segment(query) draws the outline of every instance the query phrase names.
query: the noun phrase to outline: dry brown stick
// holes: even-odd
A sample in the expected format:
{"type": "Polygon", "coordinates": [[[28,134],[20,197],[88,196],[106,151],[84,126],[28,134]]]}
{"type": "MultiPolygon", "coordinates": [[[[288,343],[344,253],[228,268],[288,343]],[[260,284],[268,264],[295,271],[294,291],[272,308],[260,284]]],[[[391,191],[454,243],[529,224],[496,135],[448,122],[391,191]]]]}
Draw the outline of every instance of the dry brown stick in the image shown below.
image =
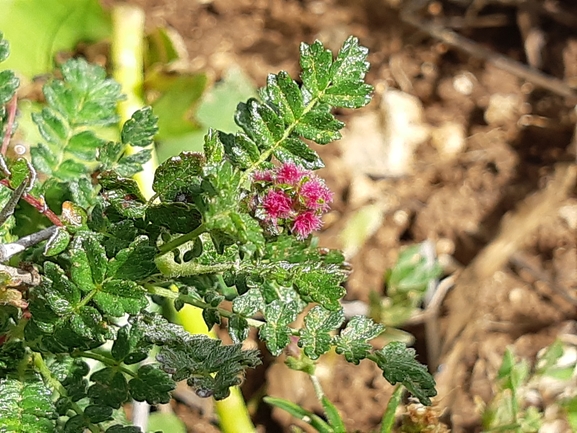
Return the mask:
{"type": "MultiPolygon", "coordinates": [[[[448,318],[447,334],[441,353],[442,368],[436,376],[438,394],[441,398],[439,403],[444,407],[453,407],[460,398],[464,398],[463,390],[458,388],[458,383],[466,383],[471,374],[470,369],[471,360],[477,357],[477,345],[479,337],[483,332],[482,323],[479,319],[483,313],[478,311],[479,300],[480,296],[491,296],[483,291],[483,283],[508,262],[510,258],[520,247],[526,238],[531,233],[549,216],[557,212],[562,201],[572,193],[577,177],[577,165],[560,165],[556,167],[554,176],[545,189],[534,194],[525,199],[516,212],[504,217],[497,237],[479,253],[473,262],[461,273],[456,282],[450,298],[447,303],[450,312],[448,318]]],[[[454,432],[462,431],[460,424],[464,415],[458,411],[452,417],[454,432]]]]}
{"type": "Polygon", "coordinates": [[[577,93],[563,81],[521,63],[501,54],[495,52],[433,22],[423,21],[416,16],[419,7],[426,2],[420,0],[414,1],[408,1],[407,5],[401,11],[401,17],[403,21],[418,28],[433,37],[453,47],[461,50],[475,57],[480,58],[488,62],[501,69],[511,73],[538,86],[551,91],[565,97],[577,98],[577,93]]]}
{"type": "Polygon", "coordinates": [[[457,337],[475,315],[476,308],[480,285],[508,262],[512,256],[521,246],[528,235],[538,228],[546,217],[558,211],[559,205],[571,192],[577,177],[577,165],[557,165],[553,179],[545,189],[534,194],[525,199],[514,214],[504,216],[499,232],[495,239],[488,244],[462,273],[453,290],[451,301],[448,306],[452,312],[449,316],[447,332],[442,353],[447,353],[457,337]]]}

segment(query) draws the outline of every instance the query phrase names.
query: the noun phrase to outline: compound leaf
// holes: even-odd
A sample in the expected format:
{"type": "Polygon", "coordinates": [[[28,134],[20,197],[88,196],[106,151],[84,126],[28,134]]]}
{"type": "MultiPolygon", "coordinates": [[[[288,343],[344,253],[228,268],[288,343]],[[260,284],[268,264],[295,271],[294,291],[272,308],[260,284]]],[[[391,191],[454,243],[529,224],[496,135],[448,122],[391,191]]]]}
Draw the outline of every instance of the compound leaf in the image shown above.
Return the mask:
{"type": "Polygon", "coordinates": [[[330,349],[332,339],[330,332],[338,328],[344,322],[344,314],[342,310],[331,311],[327,310],[320,306],[315,306],[307,315],[304,320],[304,327],[301,331],[301,337],[298,344],[304,351],[305,355],[312,359],[318,359],[319,356],[325,353],[330,349]]]}
{"type": "Polygon", "coordinates": [[[363,359],[366,358],[372,348],[368,341],[376,337],[384,330],[384,326],[373,322],[370,318],[363,316],[354,316],[349,322],[344,330],[335,338],[336,346],[336,352],[344,355],[347,361],[357,364],[363,359]]]}
{"type": "Polygon", "coordinates": [[[374,353],[374,360],[383,371],[383,375],[387,381],[393,385],[399,382],[416,397],[424,405],[431,405],[430,397],[434,397],[437,394],[435,388],[435,382],[431,374],[428,372],[426,367],[415,360],[416,353],[414,349],[407,348],[405,344],[401,342],[391,342],[382,349],[374,353]]]}
{"type": "Polygon", "coordinates": [[[150,405],[159,404],[165,404],[169,402],[171,397],[169,392],[175,388],[175,384],[168,374],[154,366],[148,364],[138,368],[137,377],[130,380],[129,385],[130,392],[134,400],[139,401],[147,401],[150,405]]]}
{"type": "Polygon", "coordinates": [[[113,408],[118,409],[122,404],[128,400],[128,385],[124,376],[122,373],[110,367],[105,368],[97,371],[91,375],[90,380],[95,383],[88,389],[88,396],[93,404],[104,406],[109,406],[113,408]]]}
{"type": "Polygon", "coordinates": [[[135,111],[130,119],[124,123],[121,133],[121,139],[123,144],[129,144],[133,146],[144,147],[151,145],[154,141],[154,137],[158,131],[158,117],[153,114],[151,107],[145,107],[136,111],[135,111]]]}
{"type": "Polygon", "coordinates": [[[24,432],[53,433],[56,429],[55,422],[56,416],[54,407],[52,401],[52,392],[46,387],[42,381],[32,378],[25,381],[9,378],[0,379],[0,395],[2,395],[2,404],[0,404],[0,431],[13,432],[24,432]]]}
{"type": "Polygon", "coordinates": [[[295,320],[297,315],[300,311],[297,302],[293,301],[286,303],[276,300],[265,306],[263,313],[267,323],[261,327],[259,331],[259,335],[266,343],[267,347],[273,356],[278,356],[282,351],[290,342],[291,331],[288,325],[295,320]]]}

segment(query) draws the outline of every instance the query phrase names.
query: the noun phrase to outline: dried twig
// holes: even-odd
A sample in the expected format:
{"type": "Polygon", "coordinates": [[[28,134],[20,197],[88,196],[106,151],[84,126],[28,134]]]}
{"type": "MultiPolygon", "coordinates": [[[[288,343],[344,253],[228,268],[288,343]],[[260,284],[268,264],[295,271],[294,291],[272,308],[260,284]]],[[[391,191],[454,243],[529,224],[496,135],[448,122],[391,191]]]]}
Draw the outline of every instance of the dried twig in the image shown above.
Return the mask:
{"type": "Polygon", "coordinates": [[[424,21],[417,17],[417,13],[419,9],[428,3],[428,0],[410,0],[401,11],[401,18],[407,23],[416,27],[430,35],[455,48],[462,50],[475,57],[480,58],[492,64],[501,69],[511,73],[538,86],[551,91],[565,97],[577,99],[577,93],[569,86],[565,82],[503,55],[495,52],[462,36],[451,30],[445,28],[434,22],[424,21]]]}

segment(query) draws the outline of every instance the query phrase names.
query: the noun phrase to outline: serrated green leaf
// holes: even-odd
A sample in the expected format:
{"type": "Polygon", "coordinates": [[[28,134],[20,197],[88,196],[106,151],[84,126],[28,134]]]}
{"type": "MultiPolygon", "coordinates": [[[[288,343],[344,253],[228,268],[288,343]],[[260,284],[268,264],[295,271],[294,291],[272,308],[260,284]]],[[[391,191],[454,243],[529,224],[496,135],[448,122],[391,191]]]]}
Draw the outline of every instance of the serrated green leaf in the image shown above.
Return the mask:
{"type": "Polygon", "coordinates": [[[92,161],[94,160],[99,149],[105,145],[106,141],[96,136],[93,131],[86,130],[88,131],[82,131],[74,135],[69,139],[66,151],[79,158],[86,161],[92,161]]]}
{"type": "Polygon", "coordinates": [[[434,397],[437,393],[435,389],[435,382],[432,376],[422,364],[418,363],[415,359],[416,354],[414,349],[407,348],[405,344],[400,342],[391,342],[382,349],[374,353],[374,360],[383,371],[383,375],[387,381],[393,385],[400,383],[424,405],[431,405],[430,397],[434,397]]]}
{"type": "Polygon", "coordinates": [[[9,70],[0,71],[0,105],[6,104],[14,95],[20,83],[19,79],[14,75],[13,71],[9,70]]]}
{"type": "Polygon", "coordinates": [[[168,374],[154,366],[148,364],[140,367],[137,373],[137,377],[130,380],[129,385],[129,389],[132,396],[136,401],[147,401],[150,405],[159,404],[165,404],[169,402],[171,397],[170,392],[176,387],[175,383],[168,374]]]}
{"type": "Polygon", "coordinates": [[[248,136],[242,133],[237,133],[236,135],[226,134],[220,132],[218,136],[224,148],[224,150],[231,163],[236,166],[242,168],[247,168],[257,161],[260,155],[260,152],[256,143],[248,136]]]}
{"type": "Polygon", "coordinates": [[[310,45],[301,42],[300,51],[300,62],[302,70],[301,77],[303,85],[310,95],[317,95],[326,89],[329,84],[331,78],[330,73],[333,58],[330,50],[325,49],[320,41],[316,41],[310,45]]]}
{"type": "Polygon", "coordinates": [[[70,235],[65,227],[57,227],[54,233],[48,240],[44,248],[44,255],[48,257],[54,256],[59,254],[67,248],[70,242],[70,235]]]}
{"type": "Polygon", "coordinates": [[[69,59],[61,68],[65,84],[53,84],[62,82],[54,81],[46,85],[44,91],[48,103],[69,120],[72,126],[92,125],[107,126],[117,122],[116,105],[121,98],[120,85],[111,79],[107,79],[105,70],[100,66],[88,64],[83,58],[69,59]]]}
{"type": "Polygon", "coordinates": [[[294,283],[296,288],[299,293],[305,300],[309,299],[314,302],[318,303],[329,310],[336,310],[340,308],[340,299],[345,295],[345,290],[341,285],[347,277],[339,267],[334,265],[322,266],[317,265],[315,268],[311,267],[297,268],[299,272],[295,277],[294,283]]]}
{"type": "Polygon", "coordinates": [[[64,433],[77,433],[84,432],[86,426],[87,428],[87,423],[85,419],[84,419],[82,415],[76,415],[69,418],[66,422],[63,429],[64,433]]]}
{"type": "Polygon", "coordinates": [[[134,112],[129,120],[125,122],[122,128],[121,135],[122,143],[140,147],[145,147],[150,145],[153,143],[155,134],[158,132],[158,117],[153,114],[151,107],[145,107],[134,112]]]}
{"type": "Polygon", "coordinates": [[[273,109],[266,105],[262,105],[256,99],[252,98],[245,103],[240,103],[235,114],[235,120],[249,138],[253,140],[261,151],[274,147],[279,140],[283,137],[285,126],[283,121],[273,109]]]}
{"type": "Polygon", "coordinates": [[[120,142],[110,141],[98,149],[96,157],[97,161],[101,162],[103,171],[110,170],[119,158],[123,150],[123,146],[120,142]]]}
{"type": "Polygon", "coordinates": [[[79,162],[68,159],[60,164],[57,169],[53,171],[53,175],[59,179],[63,180],[68,182],[76,180],[83,175],[87,174],[89,170],[87,166],[79,162]]]}
{"type": "Polygon", "coordinates": [[[234,344],[240,344],[247,339],[249,335],[250,327],[246,319],[237,315],[234,315],[228,319],[228,330],[229,334],[234,344]]]}
{"type": "Polygon", "coordinates": [[[130,314],[137,314],[149,304],[143,290],[138,284],[133,281],[127,280],[108,280],[101,285],[101,289],[94,295],[93,300],[100,310],[104,313],[114,317],[120,317],[127,313],[130,314]]]}
{"type": "Polygon", "coordinates": [[[210,128],[207,133],[204,137],[204,154],[208,162],[213,163],[217,163],[221,162],[224,156],[224,147],[218,136],[222,133],[211,128],[210,128]]]}
{"type": "Polygon", "coordinates": [[[90,340],[96,340],[101,339],[102,316],[95,308],[88,306],[84,306],[76,312],[76,314],[72,315],[70,319],[70,330],[77,334],[80,337],[90,340]]]}
{"type": "Polygon", "coordinates": [[[169,159],[159,166],[155,174],[155,178],[153,184],[153,188],[156,193],[160,194],[163,199],[167,201],[184,201],[190,198],[189,195],[199,188],[200,184],[198,177],[202,172],[202,168],[204,164],[204,155],[192,152],[182,152],[180,155],[169,159]]]}
{"type": "Polygon", "coordinates": [[[19,158],[12,163],[9,167],[11,174],[10,183],[13,188],[17,188],[21,183],[26,181],[29,179],[34,179],[35,175],[33,172],[32,168],[27,161],[23,158],[19,158]]]}
{"type": "Polygon", "coordinates": [[[30,148],[31,157],[33,166],[38,170],[43,173],[51,175],[57,164],[57,160],[56,157],[45,144],[39,143],[38,145],[30,148]]]}
{"type": "Polygon", "coordinates": [[[376,337],[384,330],[384,326],[373,322],[370,318],[363,316],[354,316],[349,322],[344,330],[335,338],[336,348],[336,352],[344,355],[347,361],[352,363],[357,364],[368,355],[372,347],[368,341],[376,337]]]}
{"type": "Polygon", "coordinates": [[[340,139],[341,137],[339,130],[344,127],[344,123],[337,120],[328,110],[331,107],[325,106],[307,112],[304,116],[299,119],[299,122],[295,128],[295,132],[308,139],[314,141],[319,144],[325,144],[340,139]]]}
{"type": "Polygon", "coordinates": [[[63,314],[72,312],[73,310],[79,303],[81,298],[81,293],[77,286],[69,280],[62,269],[56,264],[48,261],[44,263],[44,272],[46,277],[51,283],[50,288],[46,290],[46,300],[51,309],[57,314],[63,314]]]}
{"type": "Polygon", "coordinates": [[[264,340],[269,350],[273,356],[279,356],[282,351],[290,342],[291,331],[288,325],[295,320],[297,315],[300,311],[297,303],[293,301],[286,303],[276,300],[264,307],[263,312],[266,322],[259,330],[259,337],[264,340]]]}
{"type": "Polygon", "coordinates": [[[153,206],[149,206],[146,211],[146,220],[155,226],[161,226],[166,227],[171,233],[188,233],[200,226],[202,219],[200,213],[195,208],[188,204],[184,203],[162,203],[153,206]]]}
{"type": "Polygon", "coordinates": [[[70,181],[68,185],[72,198],[75,204],[82,208],[90,208],[94,203],[95,199],[96,191],[94,187],[89,179],[85,177],[81,177],[77,179],[70,181]]]}
{"type": "Polygon", "coordinates": [[[97,371],[91,375],[90,380],[95,383],[88,389],[88,396],[93,404],[104,406],[108,406],[117,409],[128,400],[128,385],[123,374],[110,367],[105,368],[97,371]]]}
{"type": "Polygon", "coordinates": [[[195,389],[198,395],[205,397],[213,396],[217,399],[226,398],[229,394],[229,388],[240,383],[239,375],[247,367],[254,367],[260,363],[255,350],[242,350],[241,344],[229,345],[223,345],[220,341],[211,339],[205,336],[188,334],[176,344],[165,344],[157,357],[162,369],[171,375],[174,381],[187,379],[187,383],[195,389]]]}
{"type": "Polygon", "coordinates": [[[308,145],[298,138],[290,137],[283,141],[281,147],[278,147],[274,152],[275,157],[282,163],[287,163],[292,162],[308,170],[316,170],[324,167],[324,163],[317,153],[308,146],[308,145]]]}
{"type": "Polygon", "coordinates": [[[42,381],[32,378],[25,381],[9,378],[0,379],[0,395],[2,395],[2,401],[0,405],[0,431],[12,432],[35,433],[52,433],[56,430],[55,421],[56,416],[52,400],[52,392],[44,385],[42,381]]]}
{"type": "Polygon", "coordinates": [[[295,81],[291,78],[287,72],[281,70],[277,75],[269,74],[267,81],[267,85],[264,89],[266,99],[279,109],[280,113],[286,124],[291,124],[303,114],[305,108],[303,102],[303,98],[299,88],[295,81]]]}
{"type": "Polygon", "coordinates": [[[101,284],[106,273],[108,261],[106,255],[105,249],[95,237],[88,232],[81,232],[76,234],[70,245],[70,253],[72,261],[71,277],[73,282],[77,284],[83,291],[91,290],[95,284],[101,284]]]}
{"type": "Polygon", "coordinates": [[[123,326],[118,330],[116,339],[111,350],[112,357],[118,361],[121,361],[128,365],[136,363],[146,359],[150,345],[143,341],[143,336],[139,329],[135,327],[130,328],[127,326],[123,326]]]}
{"type": "Polygon", "coordinates": [[[56,112],[45,106],[40,113],[33,113],[32,118],[43,138],[50,144],[59,145],[67,139],[70,132],[70,127],[56,112]]]}
{"type": "Polygon", "coordinates": [[[110,406],[94,405],[88,405],[84,410],[84,416],[88,418],[92,423],[98,423],[106,421],[112,419],[112,414],[113,410],[110,406]]]}
{"type": "Polygon", "coordinates": [[[128,247],[121,250],[115,256],[109,263],[109,265],[107,277],[137,281],[145,278],[158,271],[157,270],[154,260],[156,253],[156,248],[150,246],[147,236],[138,236],[128,247]]]}
{"type": "Polygon", "coordinates": [[[243,316],[247,317],[251,317],[258,312],[263,310],[265,305],[264,300],[262,294],[260,290],[255,288],[249,290],[244,294],[237,297],[233,300],[233,311],[243,316]]]}
{"type": "Polygon", "coordinates": [[[129,177],[141,171],[143,165],[150,160],[152,153],[152,149],[143,149],[131,155],[124,156],[120,159],[115,167],[116,171],[122,176],[129,177]]]}
{"type": "Polygon", "coordinates": [[[105,190],[116,191],[120,192],[131,197],[130,199],[144,203],[146,201],[141,192],[137,183],[132,179],[124,177],[113,171],[107,171],[99,174],[99,182],[105,190]]]}
{"type": "Polygon", "coordinates": [[[298,343],[299,347],[303,348],[305,355],[314,360],[319,358],[319,356],[325,353],[330,349],[332,337],[330,333],[339,327],[344,321],[344,314],[342,310],[332,311],[327,310],[319,306],[315,306],[307,315],[304,320],[304,327],[301,331],[301,336],[298,343]]]}

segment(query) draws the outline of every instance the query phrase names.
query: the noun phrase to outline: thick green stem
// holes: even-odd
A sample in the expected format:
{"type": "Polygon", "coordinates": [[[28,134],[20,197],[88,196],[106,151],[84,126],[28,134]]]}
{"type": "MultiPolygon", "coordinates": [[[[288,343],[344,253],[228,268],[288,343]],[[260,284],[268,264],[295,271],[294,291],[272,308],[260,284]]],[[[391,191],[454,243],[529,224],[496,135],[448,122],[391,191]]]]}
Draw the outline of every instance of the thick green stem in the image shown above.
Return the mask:
{"type": "MultiPolygon", "coordinates": [[[[41,354],[35,353],[31,356],[33,356],[34,365],[45,381],[46,385],[57,391],[60,396],[64,398],[68,397],[67,391],[61,383],[54,377],[44,361],[41,354]]],[[[79,416],[84,416],[84,413],[81,407],[76,403],[69,400],[70,406],[79,416]]],[[[92,433],[99,433],[101,430],[94,423],[88,423],[87,426],[92,433]]]]}
{"type": "Polygon", "coordinates": [[[159,254],[156,256],[159,257],[173,250],[182,245],[199,237],[202,233],[206,232],[206,227],[202,224],[192,231],[170,241],[164,244],[159,247],[159,254]]]}
{"type": "Polygon", "coordinates": [[[78,350],[76,350],[71,353],[71,357],[87,358],[92,359],[98,361],[107,366],[112,367],[132,377],[137,377],[136,373],[125,367],[120,366],[117,361],[109,357],[99,354],[91,352],[87,352],[78,350]]]}

